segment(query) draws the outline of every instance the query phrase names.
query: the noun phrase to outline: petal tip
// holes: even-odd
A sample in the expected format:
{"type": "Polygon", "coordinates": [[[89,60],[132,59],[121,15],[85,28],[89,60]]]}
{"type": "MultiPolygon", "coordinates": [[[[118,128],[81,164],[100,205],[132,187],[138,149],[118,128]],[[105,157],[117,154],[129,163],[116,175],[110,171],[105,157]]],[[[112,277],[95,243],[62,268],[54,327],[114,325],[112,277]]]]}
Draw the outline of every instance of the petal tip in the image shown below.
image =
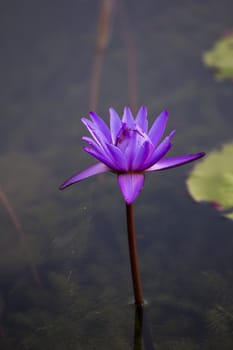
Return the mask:
{"type": "Polygon", "coordinates": [[[206,154],[206,152],[201,152],[197,153],[197,159],[204,157],[206,154]]]}
{"type": "Polygon", "coordinates": [[[69,185],[68,181],[63,182],[61,185],[60,185],[58,189],[61,190],[63,190],[71,185],[71,182],[69,185]]]}
{"type": "Polygon", "coordinates": [[[168,110],[164,109],[164,111],[163,109],[159,116],[163,117],[164,119],[165,117],[166,122],[169,116],[168,110]]]}
{"type": "Polygon", "coordinates": [[[174,137],[176,133],[176,130],[172,130],[169,135],[169,137],[170,139],[174,137]]]}
{"type": "Polygon", "coordinates": [[[119,175],[118,176],[118,182],[123,196],[126,203],[129,204],[133,203],[135,201],[142,189],[144,184],[144,174],[121,174],[119,175]]]}
{"type": "Polygon", "coordinates": [[[139,108],[138,113],[141,111],[143,111],[141,112],[145,114],[146,117],[147,115],[147,107],[144,105],[143,105],[139,108]]]}

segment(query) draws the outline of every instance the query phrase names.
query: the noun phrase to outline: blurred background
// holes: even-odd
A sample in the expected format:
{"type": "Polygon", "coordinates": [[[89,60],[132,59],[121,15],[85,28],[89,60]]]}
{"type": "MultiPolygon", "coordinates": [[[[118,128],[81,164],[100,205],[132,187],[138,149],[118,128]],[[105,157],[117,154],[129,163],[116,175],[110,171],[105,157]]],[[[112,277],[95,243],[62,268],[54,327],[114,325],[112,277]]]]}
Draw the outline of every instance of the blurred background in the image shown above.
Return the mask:
{"type": "MultiPolygon", "coordinates": [[[[233,4],[231,0],[209,0],[205,1],[169,0],[96,0],[56,1],[2,0],[0,6],[0,98],[1,104],[0,133],[0,345],[2,349],[92,349],[107,349],[110,341],[112,349],[140,349],[135,337],[134,324],[134,308],[130,304],[132,293],[125,222],[124,203],[114,175],[104,175],[99,178],[94,177],[61,192],[57,188],[68,177],[94,162],[83,150],[81,136],[88,135],[80,120],[93,109],[108,121],[108,109],[111,105],[121,115],[125,104],[135,111],[142,105],[147,105],[150,124],[164,108],[169,112],[168,132],[173,129],[177,131],[171,153],[179,155],[203,151],[209,152],[232,140],[233,120],[232,79],[216,80],[213,69],[206,67],[203,61],[204,52],[212,48],[216,40],[231,33],[233,4]]],[[[209,204],[196,204],[189,195],[185,183],[193,165],[147,175],[144,189],[135,203],[138,246],[144,291],[147,302],[147,323],[153,348],[161,350],[190,349],[232,349],[233,299],[232,295],[233,279],[233,236],[232,221],[225,219],[209,204]]]]}

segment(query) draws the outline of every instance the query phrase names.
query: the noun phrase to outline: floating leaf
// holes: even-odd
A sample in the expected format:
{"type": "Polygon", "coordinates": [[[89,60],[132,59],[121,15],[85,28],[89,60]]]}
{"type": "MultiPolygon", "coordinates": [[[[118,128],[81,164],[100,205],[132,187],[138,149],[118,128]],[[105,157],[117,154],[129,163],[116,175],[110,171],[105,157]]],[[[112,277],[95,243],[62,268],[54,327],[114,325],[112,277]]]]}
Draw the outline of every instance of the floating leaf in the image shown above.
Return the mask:
{"type": "Polygon", "coordinates": [[[199,162],[194,168],[187,181],[188,190],[193,199],[198,202],[207,201],[211,203],[216,209],[220,210],[225,217],[233,220],[233,143],[227,143],[219,150],[213,151],[206,156],[203,161],[199,162]]]}
{"type": "Polygon", "coordinates": [[[233,34],[224,37],[216,41],[215,45],[214,46],[211,50],[206,51],[203,55],[203,59],[205,64],[210,67],[215,69],[216,71],[216,76],[218,79],[233,78],[233,34]]]}

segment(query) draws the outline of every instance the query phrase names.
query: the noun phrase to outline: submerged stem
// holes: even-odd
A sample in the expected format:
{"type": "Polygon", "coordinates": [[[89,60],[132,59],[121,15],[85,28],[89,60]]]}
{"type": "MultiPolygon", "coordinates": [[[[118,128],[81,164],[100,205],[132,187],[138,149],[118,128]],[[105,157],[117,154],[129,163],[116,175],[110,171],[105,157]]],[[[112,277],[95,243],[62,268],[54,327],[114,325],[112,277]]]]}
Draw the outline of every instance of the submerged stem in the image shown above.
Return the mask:
{"type": "Polygon", "coordinates": [[[136,306],[137,305],[143,305],[144,301],[143,302],[142,288],[139,267],[137,250],[136,237],[134,221],[134,215],[133,204],[126,204],[127,227],[127,228],[128,232],[128,241],[130,258],[131,270],[133,285],[135,301],[136,306]]]}

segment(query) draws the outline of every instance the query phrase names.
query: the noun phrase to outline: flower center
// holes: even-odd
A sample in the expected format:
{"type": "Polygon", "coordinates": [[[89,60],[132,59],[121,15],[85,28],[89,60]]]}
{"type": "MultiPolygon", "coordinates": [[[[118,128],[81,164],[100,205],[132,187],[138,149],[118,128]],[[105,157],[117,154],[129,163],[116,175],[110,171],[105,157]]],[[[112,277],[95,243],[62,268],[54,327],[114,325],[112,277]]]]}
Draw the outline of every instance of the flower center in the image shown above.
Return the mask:
{"type": "Polygon", "coordinates": [[[134,127],[129,127],[126,123],[122,123],[122,127],[120,129],[116,138],[115,146],[125,149],[129,144],[130,143],[134,142],[138,135],[143,138],[145,138],[145,136],[143,132],[135,125],[134,127]]]}

